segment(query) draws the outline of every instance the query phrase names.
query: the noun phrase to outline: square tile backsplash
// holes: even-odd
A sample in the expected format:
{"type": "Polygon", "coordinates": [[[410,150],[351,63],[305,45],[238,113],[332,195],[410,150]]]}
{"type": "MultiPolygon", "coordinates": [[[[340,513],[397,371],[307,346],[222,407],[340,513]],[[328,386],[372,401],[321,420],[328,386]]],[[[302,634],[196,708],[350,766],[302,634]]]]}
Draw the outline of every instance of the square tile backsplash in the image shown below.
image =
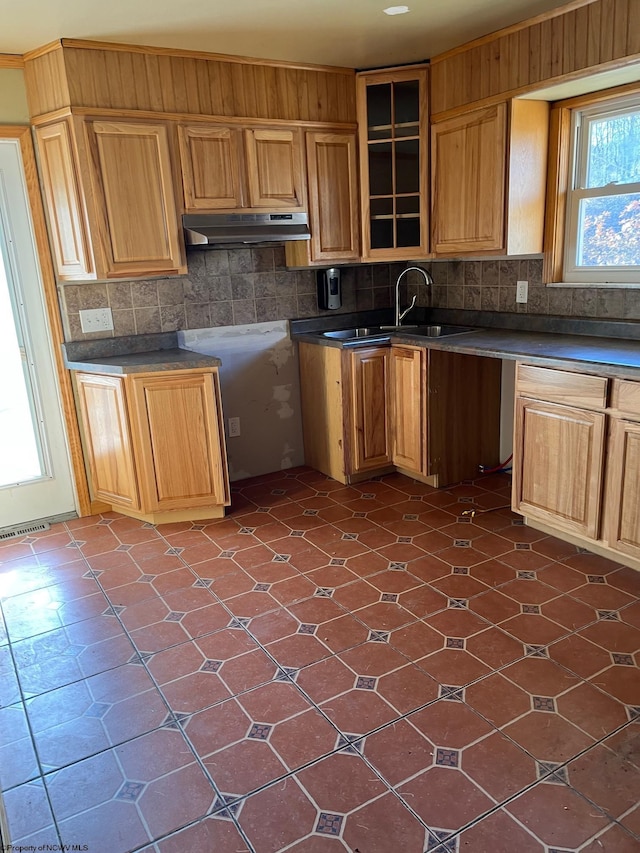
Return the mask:
{"type": "MultiPolygon", "coordinates": [[[[341,310],[326,312],[318,309],[316,291],[316,270],[291,270],[286,268],[283,246],[197,251],[188,252],[188,275],[141,281],[121,281],[66,285],[59,288],[65,339],[69,341],[106,336],[102,333],[82,334],[78,312],[82,309],[110,307],[113,314],[115,336],[238,325],[342,313],[392,306],[394,281],[407,264],[363,264],[342,268],[343,303],[341,310]]],[[[418,274],[409,274],[402,286],[402,302],[405,306],[413,293],[418,293],[417,305],[425,306],[616,319],[640,319],[640,291],[631,289],[549,288],[542,285],[542,258],[504,259],[412,262],[430,271],[434,281],[431,294],[418,274]],[[529,281],[529,301],[522,306],[515,303],[516,280],[529,281]]]]}

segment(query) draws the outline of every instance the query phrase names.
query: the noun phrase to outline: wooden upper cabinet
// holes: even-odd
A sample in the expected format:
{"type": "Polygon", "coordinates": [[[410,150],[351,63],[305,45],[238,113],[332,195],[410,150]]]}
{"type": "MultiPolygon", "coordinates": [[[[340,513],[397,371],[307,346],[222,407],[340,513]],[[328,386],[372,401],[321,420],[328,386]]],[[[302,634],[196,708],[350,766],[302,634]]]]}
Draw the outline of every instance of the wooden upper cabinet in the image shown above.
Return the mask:
{"type": "Polygon", "coordinates": [[[357,100],[360,154],[360,179],[362,234],[362,255],[365,260],[407,260],[426,255],[429,251],[428,202],[428,115],[427,70],[423,67],[361,73],[357,77],[357,100]]]}
{"type": "Polygon", "coordinates": [[[501,104],[440,122],[432,126],[432,210],[433,250],[443,254],[502,249],[504,240],[504,194],[506,163],[506,104],[501,104]]]}
{"type": "Polygon", "coordinates": [[[101,235],[106,277],[118,277],[185,271],[185,261],[175,196],[170,152],[168,127],[163,124],[135,123],[97,120],[87,122],[86,127],[93,181],[96,189],[94,209],[101,235]]]}
{"type": "Polygon", "coordinates": [[[307,170],[311,238],[310,259],[315,262],[342,260],[356,260],[360,253],[359,235],[357,159],[355,133],[309,132],[306,136],[307,170]]]}
{"type": "Polygon", "coordinates": [[[303,210],[305,201],[300,131],[292,129],[253,128],[244,130],[247,174],[248,207],[262,209],[272,209],[303,210]]]}
{"type": "Polygon", "coordinates": [[[67,121],[63,120],[53,124],[35,129],[42,180],[42,186],[49,223],[50,240],[54,261],[59,277],[64,280],[88,280],[96,277],[88,237],[86,215],[79,185],[71,129],[67,121]]]}
{"type": "Polygon", "coordinates": [[[36,133],[45,204],[47,208],[52,251],[58,278],[63,281],[71,281],[125,277],[135,278],[186,271],[182,232],[177,211],[168,124],[87,120],[71,116],[67,119],[36,127],[36,133]]]}
{"type": "Polygon", "coordinates": [[[179,126],[180,154],[186,211],[193,211],[223,209],[234,209],[243,207],[243,194],[241,176],[241,157],[242,139],[240,129],[202,125],[179,126]]]}
{"type": "Polygon", "coordinates": [[[547,102],[516,100],[509,104],[503,103],[465,113],[434,123],[431,129],[432,164],[432,249],[436,254],[443,255],[501,251],[509,255],[542,252],[549,111],[547,102]]]}

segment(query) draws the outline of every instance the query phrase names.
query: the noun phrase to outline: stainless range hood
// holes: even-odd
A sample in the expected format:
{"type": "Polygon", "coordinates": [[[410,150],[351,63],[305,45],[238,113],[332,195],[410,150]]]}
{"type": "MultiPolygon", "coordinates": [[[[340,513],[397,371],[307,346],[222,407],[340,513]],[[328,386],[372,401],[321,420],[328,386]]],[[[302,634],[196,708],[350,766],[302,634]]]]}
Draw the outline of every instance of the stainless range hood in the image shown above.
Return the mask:
{"type": "Polygon", "coordinates": [[[239,214],[188,214],[183,216],[186,245],[203,248],[207,247],[218,248],[248,244],[270,243],[294,240],[310,240],[307,213],[300,213],[276,212],[277,213],[239,214]]]}

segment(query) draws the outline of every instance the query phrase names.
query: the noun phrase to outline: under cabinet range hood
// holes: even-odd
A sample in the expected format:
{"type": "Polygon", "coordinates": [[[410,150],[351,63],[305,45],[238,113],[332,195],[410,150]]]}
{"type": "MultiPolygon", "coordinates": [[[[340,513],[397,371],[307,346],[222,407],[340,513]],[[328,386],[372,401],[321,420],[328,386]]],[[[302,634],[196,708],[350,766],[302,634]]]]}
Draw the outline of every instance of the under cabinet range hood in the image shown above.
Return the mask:
{"type": "Polygon", "coordinates": [[[307,213],[273,212],[275,213],[203,214],[183,214],[183,223],[186,245],[201,248],[220,248],[245,244],[257,244],[310,239],[307,213]]]}

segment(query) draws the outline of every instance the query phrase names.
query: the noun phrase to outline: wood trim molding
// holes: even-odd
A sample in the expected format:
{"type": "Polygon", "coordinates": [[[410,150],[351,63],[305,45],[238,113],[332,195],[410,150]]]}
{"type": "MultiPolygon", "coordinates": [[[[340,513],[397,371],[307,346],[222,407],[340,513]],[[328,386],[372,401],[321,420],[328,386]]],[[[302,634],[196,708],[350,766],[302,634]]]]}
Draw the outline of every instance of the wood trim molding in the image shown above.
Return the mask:
{"type": "Polygon", "coordinates": [[[170,56],[238,63],[239,64],[263,65],[313,71],[321,71],[352,76],[356,73],[353,68],[306,63],[300,63],[278,60],[212,53],[200,51],[134,44],[116,43],[88,40],[63,38],[59,40],[25,53],[23,59],[31,60],[61,47],[89,50],[140,53],[159,56],[170,56]]]}
{"type": "Polygon", "coordinates": [[[430,59],[431,65],[451,58],[471,48],[478,47],[500,38],[507,36],[527,28],[563,15],[597,1],[598,0],[570,0],[572,1],[534,17],[526,19],[515,24],[497,30],[455,47],[430,59]]]}
{"type": "Polygon", "coordinates": [[[18,54],[8,54],[0,53],[0,69],[20,69],[24,68],[24,61],[22,56],[18,54]]]}
{"type": "Polygon", "coordinates": [[[145,121],[149,120],[162,121],[172,121],[194,125],[201,123],[204,125],[237,126],[241,128],[254,127],[280,127],[289,129],[294,128],[331,132],[356,132],[357,123],[344,123],[246,117],[164,112],[147,110],[129,110],[93,107],[63,107],[61,109],[31,118],[31,124],[35,127],[73,116],[116,120],[127,119],[145,121]]]}
{"type": "Polygon", "coordinates": [[[77,511],[80,516],[91,515],[91,501],[82,451],[79,428],[69,370],[65,368],[61,346],[64,339],[57,295],[56,283],[51,259],[44,213],[41,198],[34,150],[29,127],[8,125],[0,127],[0,138],[19,140],[34,232],[34,237],[41,274],[46,312],[52,343],[55,366],[60,388],[64,424],[66,429],[77,502],[77,511]]]}

